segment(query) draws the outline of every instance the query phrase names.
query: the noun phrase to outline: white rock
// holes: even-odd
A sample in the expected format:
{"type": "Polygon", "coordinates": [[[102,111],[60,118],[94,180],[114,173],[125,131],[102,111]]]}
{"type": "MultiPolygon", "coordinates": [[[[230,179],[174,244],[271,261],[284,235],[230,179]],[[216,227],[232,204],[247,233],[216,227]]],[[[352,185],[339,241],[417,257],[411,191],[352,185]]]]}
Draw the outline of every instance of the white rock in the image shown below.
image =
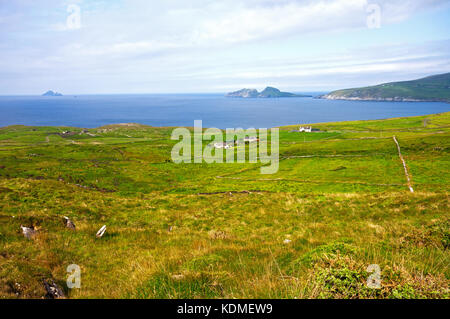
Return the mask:
{"type": "Polygon", "coordinates": [[[96,234],[97,239],[98,238],[101,238],[104,234],[106,230],[106,225],[105,225],[103,226],[102,226],[96,234]]]}

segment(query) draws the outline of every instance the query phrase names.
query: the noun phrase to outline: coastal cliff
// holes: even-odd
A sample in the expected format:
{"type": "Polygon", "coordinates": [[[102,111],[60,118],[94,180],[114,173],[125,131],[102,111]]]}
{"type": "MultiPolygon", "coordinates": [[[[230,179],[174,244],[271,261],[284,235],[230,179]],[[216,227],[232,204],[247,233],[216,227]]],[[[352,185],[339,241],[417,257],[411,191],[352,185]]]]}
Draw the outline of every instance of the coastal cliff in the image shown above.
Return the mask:
{"type": "Polygon", "coordinates": [[[334,100],[346,100],[369,101],[387,101],[410,102],[450,102],[450,73],[446,73],[411,81],[395,82],[387,83],[374,86],[359,88],[347,89],[334,91],[328,94],[320,96],[320,98],[334,100]]]}

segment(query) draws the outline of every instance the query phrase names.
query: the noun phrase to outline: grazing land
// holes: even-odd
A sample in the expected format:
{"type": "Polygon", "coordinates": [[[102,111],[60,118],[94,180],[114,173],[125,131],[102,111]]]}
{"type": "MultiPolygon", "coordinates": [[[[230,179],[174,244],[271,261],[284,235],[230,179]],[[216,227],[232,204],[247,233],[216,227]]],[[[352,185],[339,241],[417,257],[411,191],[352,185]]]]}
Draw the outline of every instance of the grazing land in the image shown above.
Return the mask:
{"type": "Polygon", "coordinates": [[[159,128],[136,124],[112,125],[86,130],[80,128],[12,126],[0,128],[0,298],[43,298],[46,293],[42,280],[54,280],[70,298],[449,298],[450,226],[449,206],[450,156],[450,113],[371,121],[324,123],[312,125],[322,131],[314,133],[289,132],[299,127],[280,127],[280,167],[275,175],[260,175],[260,164],[174,164],[169,156],[176,141],[170,140],[171,128],[159,128]],[[67,289],[67,268],[71,263],[81,266],[81,289],[67,289]],[[370,274],[366,268],[375,263],[381,268],[381,289],[368,288],[366,282],[370,274]],[[408,188],[404,170],[393,136],[397,139],[411,179],[413,194],[408,188]],[[29,239],[23,236],[20,225],[36,228],[36,235],[29,239]],[[76,226],[75,230],[65,227],[63,216],[69,217],[76,226]],[[96,238],[95,233],[104,225],[108,226],[102,238],[96,238]]]}

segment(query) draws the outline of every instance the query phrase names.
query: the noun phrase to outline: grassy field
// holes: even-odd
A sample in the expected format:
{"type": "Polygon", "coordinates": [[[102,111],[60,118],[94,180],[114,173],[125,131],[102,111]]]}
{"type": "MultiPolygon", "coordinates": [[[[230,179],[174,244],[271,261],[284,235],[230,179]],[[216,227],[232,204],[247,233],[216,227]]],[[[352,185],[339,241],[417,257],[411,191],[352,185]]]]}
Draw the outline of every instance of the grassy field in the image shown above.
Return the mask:
{"type": "Polygon", "coordinates": [[[280,127],[280,166],[277,174],[260,175],[260,164],[174,164],[169,157],[175,142],[169,139],[173,128],[158,128],[141,125],[111,125],[83,132],[81,128],[12,126],[0,128],[0,298],[41,298],[46,294],[42,281],[51,278],[62,287],[69,298],[449,298],[450,226],[449,206],[450,156],[450,113],[425,116],[372,121],[321,123],[312,126],[322,130],[318,133],[291,133],[292,127],[280,127]],[[81,266],[81,289],[67,289],[67,268],[71,263],[81,266]],[[370,264],[378,264],[381,270],[381,289],[373,289],[366,286],[370,264]],[[395,134],[412,180],[413,194],[407,187],[404,170],[393,138],[395,134]],[[37,227],[37,235],[31,240],[24,237],[20,225],[37,227]],[[76,226],[76,231],[64,227],[63,216],[69,216],[76,226]],[[102,239],[94,235],[103,224],[108,226],[102,239]]]}

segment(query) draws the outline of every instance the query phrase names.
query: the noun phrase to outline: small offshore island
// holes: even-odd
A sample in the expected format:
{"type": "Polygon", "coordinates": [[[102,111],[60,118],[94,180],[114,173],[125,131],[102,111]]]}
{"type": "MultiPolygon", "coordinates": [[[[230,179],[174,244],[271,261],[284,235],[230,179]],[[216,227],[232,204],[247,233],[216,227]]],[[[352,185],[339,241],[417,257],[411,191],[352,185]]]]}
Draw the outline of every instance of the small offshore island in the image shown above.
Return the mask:
{"type": "Polygon", "coordinates": [[[41,95],[44,96],[64,96],[61,93],[52,91],[53,90],[50,90],[41,95]]]}
{"type": "Polygon", "coordinates": [[[259,92],[255,89],[249,89],[245,88],[238,91],[227,93],[225,97],[242,98],[269,98],[292,97],[312,97],[309,95],[300,95],[292,93],[286,92],[282,92],[278,89],[273,87],[267,87],[261,92],[259,92]]]}
{"type": "Polygon", "coordinates": [[[338,100],[378,101],[411,102],[445,102],[450,103],[450,73],[446,73],[427,77],[410,81],[396,82],[386,83],[374,86],[340,90],[334,91],[328,94],[318,97],[323,99],[338,100]]]}

